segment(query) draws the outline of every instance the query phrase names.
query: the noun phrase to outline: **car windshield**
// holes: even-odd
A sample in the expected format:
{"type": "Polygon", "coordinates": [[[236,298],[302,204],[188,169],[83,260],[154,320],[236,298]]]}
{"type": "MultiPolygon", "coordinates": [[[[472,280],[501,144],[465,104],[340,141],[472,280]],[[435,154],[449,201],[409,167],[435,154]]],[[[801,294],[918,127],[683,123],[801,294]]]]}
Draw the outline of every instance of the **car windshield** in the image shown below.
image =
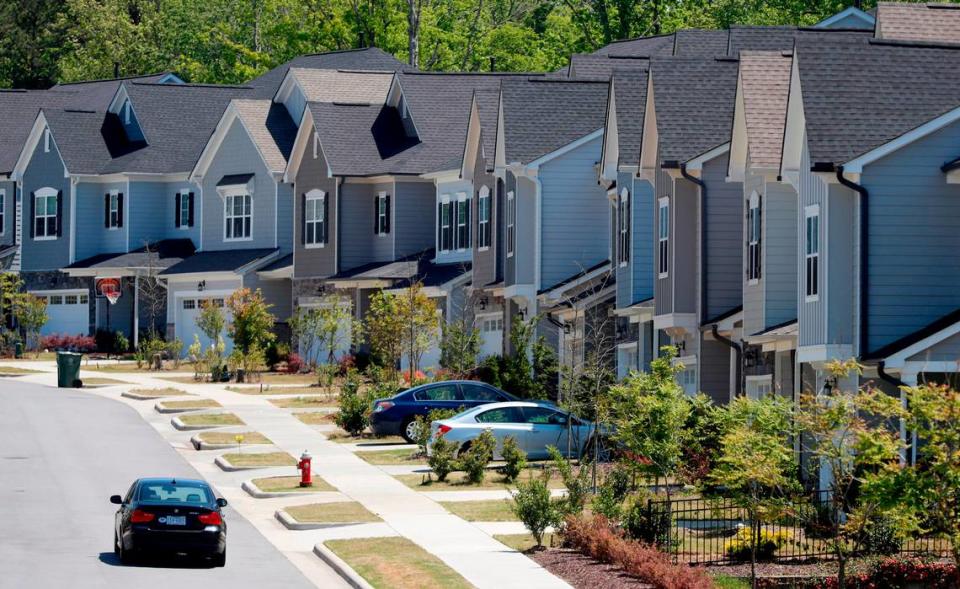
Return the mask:
{"type": "Polygon", "coordinates": [[[146,483],[141,485],[139,493],[139,501],[157,503],[185,503],[201,505],[210,503],[210,490],[200,485],[163,483],[157,483],[146,483]]]}

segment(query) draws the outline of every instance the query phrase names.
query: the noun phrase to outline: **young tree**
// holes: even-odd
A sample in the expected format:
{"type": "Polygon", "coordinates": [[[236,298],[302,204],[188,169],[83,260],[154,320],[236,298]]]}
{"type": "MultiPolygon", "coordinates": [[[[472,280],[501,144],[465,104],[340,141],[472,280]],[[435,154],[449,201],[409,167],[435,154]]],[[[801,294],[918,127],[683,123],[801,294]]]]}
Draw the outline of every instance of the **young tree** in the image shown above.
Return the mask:
{"type": "Polygon", "coordinates": [[[238,355],[239,364],[246,373],[263,365],[263,353],[267,344],[275,339],[275,335],[272,331],[276,318],[268,311],[271,307],[264,299],[260,288],[253,292],[246,288],[241,288],[231,294],[226,301],[226,306],[231,313],[232,319],[228,328],[228,335],[232,338],[234,345],[234,353],[238,355]]]}
{"type": "Polygon", "coordinates": [[[368,311],[364,321],[364,334],[373,352],[392,374],[396,372],[402,353],[404,332],[406,325],[400,313],[400,306],[398,298],[381,290],[374,293],[371,297],[368,311]]]}
{"type": "Polygon", "coordinates": [[[39,355],[39,332],[49,319],[46,312],[46,299],[27,293],[20,293],[15,297],[13,305],[15,322],[24,330],[26,342],[33,345],[38,357],[39,355]]]}
{"type": "Polygon", "coordinates": [[[208,350],[203,351],[204,362],[211,374],[212,380],[218,381],[223,370],[223,360],[222,355],[224,351],[223,338],[223,333],[226,326],[226,318],[223,309],[210,300],[204,300],[201,304],[201,310],[196,320],[196,325],[211,342],[208,350]]]}
{"type": "MultiPolygon", "coordinates": [[[[886,421],[901,414],[900,400],[870,387],[864,387],[854,391],[846,391],[835,388],[824,394],[802,396],[796,416],[796,427],[804,432],[805,450],[829,472],[830,530],[826,542],[838,560],[838,587],[845,587],[846,566],[850,557],[860,551],[869,526],[881,516],[893,522],[891,510],[885,507],[885,496],[872,491],[884,488],[885,482],[900,469],[899,461],[902,444],[898,433],[886,421]]],[[[833,377],[840,379],[852,373],[859,376],[863,368],[853,359],[845,362],[833,361],[826,366],[833,377]]]]}
{"type": "Polygon", "coordinates": [[[725,410],[729,427],[721,439],[721,452],[710,478],[712,483],[723,488],[734,504],[745,511],[751,526],[750,543],[752,586],[756,587],[756,571],[757,547],[763,524],[770,521],[780,514],[798,486],[793,476],[796,471],[796,462],[790,438],[793,409],[791,403],[777,396],[769,396],[759,400],[754,400],[743,397],[736,399],[725,410]]]}
{"type": "Polygon", "coordinates": [[[295,344],[306,364],[312,369],[316,367],[318,355],[317,346],[321,320],[320,309],[316,307],[299,307],[288,321],[295,344]]]}
{"type": "Polygon", "coordinates": [[[147,254],[147,266],[143,274],[137,278],[137,286],[139,302],[139,308],[146,311],[148,322],[146,329],[148,339],[155,339],[159,337],[158,326],[166,311],[167,297],[167,290],[164,284],[159,280],[159,271],[151,244],[146,243],[144,247],[147,254]]]}
{"type": "Polygon", "coordinates": [[[439,314],[435,302],[424,293],[422,283],[416,282],[406,289],[403,294],[398,296],[398,310],[405,326],[402,332],[402,351],[406,353],[412,382],[413,376],[420,368],[420,361],[424,353],[435,341],[439,332],[440,322],[439,314]]]}
{"type": "Polygon", "coordinates": [[[477,367],[481,343],[480,330],[473,324],[463,319],[443,324],[442,328],[440,365],[450,371],[455,378],[462,378],[468,375],[477,367]]]}
{"type": "Polygon", "coordinates": [[[334,364],[338,361],[336,355],[337,351],[350,342],[351,334],[349,329],[343,328],[351,316],[351,308],[347,298],[337,295],[330,295],[325,297],[318,310],[317,330],[316,334],[322,353],[325,353],[327,363],[334,364]]]}

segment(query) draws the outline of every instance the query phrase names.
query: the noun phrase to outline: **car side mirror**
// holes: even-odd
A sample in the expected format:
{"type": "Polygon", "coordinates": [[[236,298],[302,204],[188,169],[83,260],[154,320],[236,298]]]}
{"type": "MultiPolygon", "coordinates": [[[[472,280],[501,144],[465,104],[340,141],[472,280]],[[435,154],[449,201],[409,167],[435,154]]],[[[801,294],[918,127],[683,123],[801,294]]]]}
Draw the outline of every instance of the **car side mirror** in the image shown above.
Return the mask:
{"type": "Polygon", "coordinates": [[[217,498],[216,502],[219,507],[225,507],[229,504],[228,503],[226,499],[221,497],[222,498],[217,498]]]}
{"type": "Polygon", "coordinates": [[[112,495],[110,498],[110,502],[113,504],[121,505],[123,502],[122,497],[119,495],[112,495]]]}

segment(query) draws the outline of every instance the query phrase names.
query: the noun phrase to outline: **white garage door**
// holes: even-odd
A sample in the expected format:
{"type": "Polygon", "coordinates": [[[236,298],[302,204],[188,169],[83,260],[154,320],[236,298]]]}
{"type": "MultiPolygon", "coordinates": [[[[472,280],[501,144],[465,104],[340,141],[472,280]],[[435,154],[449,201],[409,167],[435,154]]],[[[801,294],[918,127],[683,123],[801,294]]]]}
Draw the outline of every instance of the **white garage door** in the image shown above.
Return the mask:
{"type": "Polygon", "coordinates": [[[477,315],[476,324],[481,332],[481,345],[480,356],[484,357],[501,355],[503,347],[503,323],[502,314],[477,315]]]}
{"type": "Polygon", "coordinates": [[[48,321],[40,330],[41,335],[59,334],[64,335],[89,335],[89,312],[90,306],[88,290],[62,290],[60,291],[42,291],[30,293],[46,300],[48,321]]]}
{"type": "MultiPolygon", "coordinates": [[[[183,298],[178,298],[175,326],[176,337],[182,341],[184,354],[193,343],[195,334],[199,339],[205,352],[213,343],[197,326],[196,321],[199,316],[204,304],[208,301],[219,307],[224,308],[224,297],[204,297],[188,296],[183,298]]],[[[225,346],[224,356],[229,355],[232,350],[232,341],[226,334],[226,327],[223,334],[225,346]]],[[[227,319],[225,324],[229,324],[229,314],[224,310],[227,319]]]]}

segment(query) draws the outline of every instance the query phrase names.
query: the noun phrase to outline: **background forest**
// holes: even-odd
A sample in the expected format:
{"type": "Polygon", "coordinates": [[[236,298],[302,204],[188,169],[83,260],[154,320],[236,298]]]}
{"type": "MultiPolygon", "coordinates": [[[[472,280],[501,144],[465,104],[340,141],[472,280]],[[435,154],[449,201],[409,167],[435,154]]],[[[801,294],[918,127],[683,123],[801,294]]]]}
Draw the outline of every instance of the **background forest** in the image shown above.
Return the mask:
{"type": "Polygon", "coordinates": [[[379,47],[425,70],[512,71],[544,71],[564,67],[571,53],[588,52],[617,39],[671,32],[679,28],[721,28],[733,24],[811,24],[846,7],[846,0],[3,0],[0,4],[0,87],[45,88],[56,82],[121,76],[170,70],[196,83],[241,83],[299,54],[371,46],[379,47]]]}

